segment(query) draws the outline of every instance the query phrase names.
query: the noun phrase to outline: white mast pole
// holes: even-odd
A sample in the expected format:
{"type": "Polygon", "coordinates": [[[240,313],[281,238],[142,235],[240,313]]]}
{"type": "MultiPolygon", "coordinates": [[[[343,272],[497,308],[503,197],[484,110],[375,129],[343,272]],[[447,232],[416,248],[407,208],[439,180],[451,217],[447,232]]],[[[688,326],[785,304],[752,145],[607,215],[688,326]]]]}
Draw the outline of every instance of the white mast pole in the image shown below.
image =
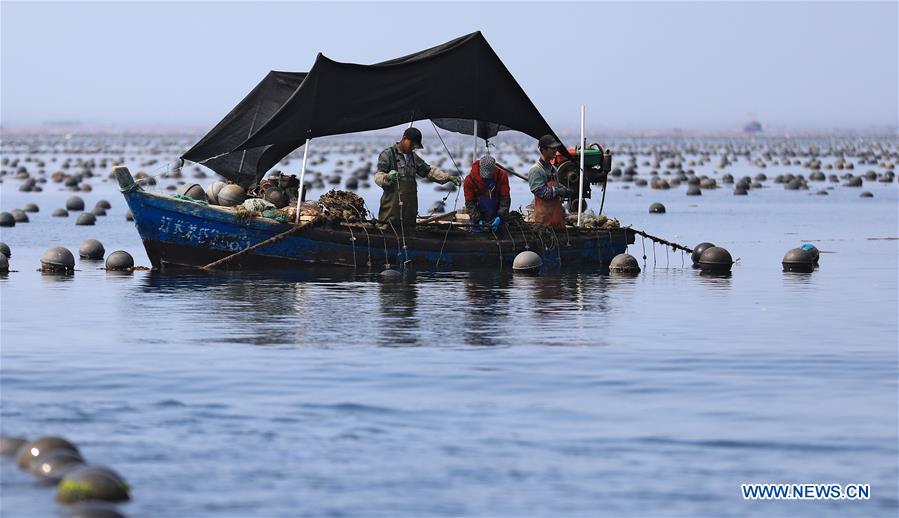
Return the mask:
{"type": "Polygon", "coordinates": [[[582,222],[584,189],[585,163],[585,110],[585,105],[581,105],[580,126],[580,159],[579,190],[578,211],[577,226],[581,227],[582,222]]]}
{"type": "Polygon", "coordinates": [[[304,179],[306,168],[309,145],[311,139],[307,137],[304,147],[303,159],[302,164],[300,178],[299,196],[297,204],[296,223],[297,225],[300,221],[301,207],[304,196],[304,187],[305,189],[304,179]]]}

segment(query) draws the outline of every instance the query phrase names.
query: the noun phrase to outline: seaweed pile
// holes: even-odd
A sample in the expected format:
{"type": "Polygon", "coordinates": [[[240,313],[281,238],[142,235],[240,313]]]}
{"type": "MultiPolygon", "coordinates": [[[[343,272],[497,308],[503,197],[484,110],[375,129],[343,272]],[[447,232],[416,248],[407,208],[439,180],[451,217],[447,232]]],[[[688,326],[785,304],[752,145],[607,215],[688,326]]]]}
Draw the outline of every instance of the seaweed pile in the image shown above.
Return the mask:
{"type": "Polygon", "coordinates": [[[320,197],[319,202],[326,221],[355,223],[367,221],[368,212],[363,198],[356,194],[351,192],[338,190],[331,190],[320,197]]]}

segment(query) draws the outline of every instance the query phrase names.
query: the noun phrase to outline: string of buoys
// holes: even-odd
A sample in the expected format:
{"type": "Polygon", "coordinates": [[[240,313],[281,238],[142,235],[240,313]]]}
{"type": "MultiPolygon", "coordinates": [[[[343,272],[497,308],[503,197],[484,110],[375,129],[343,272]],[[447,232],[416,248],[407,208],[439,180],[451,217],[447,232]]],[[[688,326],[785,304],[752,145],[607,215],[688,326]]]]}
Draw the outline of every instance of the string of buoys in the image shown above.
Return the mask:
{"type": "Polygon", "coordinates": [[[110,518],[125,517],[116,509],[115,504],[130,501],[130,488],[121,475],[113,469],[106,466],[91,464],[86,461],[77,446],[65,438],[54,436],[47,436],[29,441],[23,437],[0,436],[0,454],[4,457],[13,457],[17,467],[35,476],[39,484],[56,487],[55,501],[70,507],[70,515],[85,518],[110,518]]]}

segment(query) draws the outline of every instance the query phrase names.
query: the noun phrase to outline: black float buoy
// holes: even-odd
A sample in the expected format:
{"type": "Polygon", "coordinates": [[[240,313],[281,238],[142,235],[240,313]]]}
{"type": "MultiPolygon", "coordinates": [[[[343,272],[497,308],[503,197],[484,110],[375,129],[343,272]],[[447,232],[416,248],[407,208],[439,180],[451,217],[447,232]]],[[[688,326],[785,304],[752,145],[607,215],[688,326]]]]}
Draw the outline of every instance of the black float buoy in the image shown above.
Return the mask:
{"type": "Polygon", "coordinates": [[[113,502],[126,501],[130,499],[127,485],[120,475],[111,469],[103,466],[85,465],[71,471],[64,476],[58,487],[56,500],[62,503],[71,503],[88,500],[97,500],[113,502]]]}
{"type": "Polygon", "coordinates": [[[6,255],[0,253],[0,273],[5,274],[9,272],[9,261],[6,255]]]}
{"type": "Polygon", "coordinates": [[[23,210],[19,209],[13,209],[10,213],[13,217],[17,223],[28,223],[29,219],[27,215],[23,210]]]}
{"type": "Polygon", "coordinates": [[[0,242],[0,254],[4,254],[7,258],[11,258],[11,250],[9,246],[5,243],[1,241],[0,242]]]}
{"type": "Polygon", "coordinates": [[[663,214],[667,211],[666,210],[665,206],[661,203],[657,202],[650,204],[649,211],[649,213],[654,214],[663,214]]]}
{"type": "Polygon", "coordinates": [[[206,191],[205,191],[208,202],[215,205],[219,204],[218,195],[222,188],[226,185],[225,182],[217,181],[207,187],[206,191]]]}
{"type": "Polygon", "coordinates": [[[84,226],[95,225],[96,221],[96,216],[89,212],[82,212],[76,220],[75,224],[77,225],[84,226]]]}
{"type": "Polygon", "coordinates": [[[83,211],[85,206],[84,201],[81,197],[77,196],[71,196],[66,202],[66,209],[70,211],[83,211]]]}
{"type": "Polygon", "coordinates": [[[609,268],[610,272],[628,274],[635,274],[640,272],[641,270],[637,261],[636,258],[626,253],[622,253],[615,256],[610,263],[609,268]]]}
{"type": "Polygon", "coordinates": [[[18,451],[27,441],[26,439],[20,437],[8,436],[0,436],[0,455],[6,456],[15,455],[18,451]]]}
{"type": "Polygon", "coordinates": [[[46,436],[34,440],[24,444],[18,451],[16,461],[16,465],[21,469],[28,469],[32,461],[36,459],[44,452],[48,452],[54,450],[64,449],[79,453],[77,447],[66,439],[54,436],[46,436]]]}
{"type": "Polygon", "coordinates": [[[698,196],[702,194],[701,189],[699,185],[689,185],[689,186],[686,192],[686,195],[691,196],[698,196]]]}
{"type": "Polygon", "coordinates": [[[737,184],[733,193],[735,195],[748,195],[748,190],[745,184],[737,184]]]}
{"type": "Polygon", "coordinates": [[[517,273],[534,275],[538,273],[543,264],[542,258],[536,253],[530,250],[526,250],[518,254],[517,254],[513,261],[513,272],[517,273]]]}
{"type": "Polygon", "coordinates": [[[134,261],[132,256],[127,251],[119,250],[111,253],[108,257],[105,264],[107,270],[115,271],[126,270],[130,269],[134,267],[134,261]]]}
{"type": "Polygon", "coordinates": [[[0,212],[0,227],[14,227],[16,222],[15,218],[8,212],[0,212]]]}
{"type": "Polygon", "coordinates": [[[246,193],[243,188],[235,184],[227,184],[222,187],[218,193],[217,198],[219,204],[223,206],[230,207],[236,206],[242,204],[246,198],[246,193]]]}
{"type": "Polygon", "coordinates": [[[809,243],[803,243],[800,248],[812,255],[813,262],[816,266],[818,264],[820,256],[820,252],[813,244],[809,243]]]}
{"type": "Polygon", "coordinates": [[[104,209],[108,210],[112,208],[110,202],[104,199],[100,199],[95,205],[95,207],[101,207],[104,209]]]}
{"type": "Polygon", "coordinates": [[[133,214],[129,209],[126,214],[126,221],[133,221],[134,219],[133,214]]]}
{"type": "Polygon", "coordinates": [[[707,249],[716,246],[712,243],[704,242],[695,246],[691,255],[691,258],[694,268],[698,268],[700,258],[703,252],[707,249]]]}
{"type": "Polygon", "coordinates": [[[69,250],[60,246],[56,246],[45,251],[41,258],[41,271],[47,273],[72,273],[74,270],[75,262],[74,257],[69,250]]]}
{"type": "Polygon", "coordinates": [[[106,211],[107,210],[102,207],[96,206],[89,212],[95,216],[105,216],[107,215],[106,211]]]}
{"type": "Polygon", "coordinates": [[[701,270],[705,272],[721,274],[730,272],[733,262],[732,257],[728,251],[722,247],[712,246],[701,253],[698,263],[701,270]]]}
{"type": "Polygon", "coordinates": [[[874,197],[873,193],[869,192],[870,191],[865,191],[860,194],[861,199],[862,198],[872,198],[874,197]]]}
{"type": "Polygon", "coordinates": [[[382,271],[379,276],[382,281],[386,281],[390,282],[394,281],[398,281],[402,279],[402,274],[400,271],[393,269],[389,268],[382,271]]]}
{"type": "Polygon", "coordinates": [[[783,272],[796,272],[809,273],[814,270],[814,260],[811,254],[802,248],[795,248],[788,251],[782,259],[783,272]]]}
{"type": "Polygon", "coordinates": [[[177,189],[177,194],[183,195],[199,201],[207,201],[206,193],[202,187],[198,184],[185,184],[181,186],[177,189]]]}
{"type": "Polygon", "coordinates": [[[61,208],[57,208],[52,211],[51,216],[54,217],[68,217],[69,215],[68,211],[65,209],[61,208]]]}
{"type": "Polygon", "coordinates": [[[79,256],[82,258],[96,260],[102,259],[105,254],[105,249],[102,244],[102,243],[95,239],[89,239],[84,241],[79,248],[79,256]]]}
{"type": "Polygon", "coordinates": [[[28,203],[24,205],[23,210],[26,212],[36,213],[39,212],[39,207],[34,203],[28,203]]]}

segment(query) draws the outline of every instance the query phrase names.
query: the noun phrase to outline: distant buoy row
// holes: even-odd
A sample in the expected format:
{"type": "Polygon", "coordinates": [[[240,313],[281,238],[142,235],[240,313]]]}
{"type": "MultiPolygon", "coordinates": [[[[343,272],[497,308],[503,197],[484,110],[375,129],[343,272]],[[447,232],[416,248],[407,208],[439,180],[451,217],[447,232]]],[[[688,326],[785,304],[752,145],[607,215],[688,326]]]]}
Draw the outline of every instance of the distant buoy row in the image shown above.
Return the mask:
{"type": "Polygon", "coordinates": [[[130,500],[130,488],[121,476],[114,470],[106,466],[89,464],[75,445],[62,437],[48,436],[29,441],[21,437],[0,436],[0,455],[7,457],[14,456],[17,467],[30,473],[43,482],[56,485],[56,501],[67,505],[78,504],[76,515],[84,517],[108,517],[113,518],[124,516],[108,504],[130,500]]]}

